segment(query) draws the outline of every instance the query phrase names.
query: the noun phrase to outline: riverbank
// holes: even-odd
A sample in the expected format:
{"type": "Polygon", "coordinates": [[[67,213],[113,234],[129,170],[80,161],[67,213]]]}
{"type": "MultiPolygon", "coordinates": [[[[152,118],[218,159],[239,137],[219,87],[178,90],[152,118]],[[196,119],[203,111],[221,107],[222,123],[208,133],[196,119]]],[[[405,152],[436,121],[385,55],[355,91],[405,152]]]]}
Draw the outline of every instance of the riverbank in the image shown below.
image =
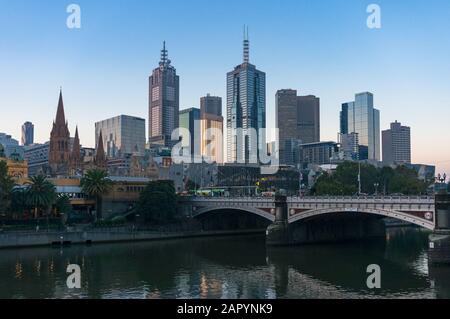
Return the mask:
{"type": "Polygon", "coordinates": [[[89,244],[113,243],[126,242],[149,241],[166,240],[188,238],[238,235],[253,234],[264,234],[266,229],[259,229],[257,230],[207,231],[164,232],[146,231],[122,231],[118,230],[112,231],[97,231],[93,230],[87,231],[40,232],[0,233],[0,249],[17,248],[23,248],[49,246],[55,246],[89,244]]]}

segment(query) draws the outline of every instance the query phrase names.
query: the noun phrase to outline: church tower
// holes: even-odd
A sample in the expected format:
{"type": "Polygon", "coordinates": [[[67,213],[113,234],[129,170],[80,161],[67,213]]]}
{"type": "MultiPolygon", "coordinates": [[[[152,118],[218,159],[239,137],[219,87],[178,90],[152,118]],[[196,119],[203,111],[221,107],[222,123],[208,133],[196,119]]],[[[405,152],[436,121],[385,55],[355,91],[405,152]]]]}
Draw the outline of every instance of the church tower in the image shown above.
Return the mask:
{"type": "Polygon", "coordinates": [[[103,140],[102,131],[100,131],[98,140],[98,144],[96,149],[95,160],[95,166],[100,169],[107,169],[107,161],[105,153],[103,144],[103,140]]]}
{"type": "Polygon", "coordinates": [[[61,90],[60,92],[56,118],[54,122],[50,137],[49,164],[51,171],[52,175],[67,175],[69,170],[71,152],[70,151],[70,133],[68,128],[68,124],[65,119],[63,99],[61,90]]]}
{"type": "Polygon", "coordinates": [[[70,163],[71,163],[71,174],[76,175],[78,175],[77,174],[81,168],[81,148],[78,130],[78,127],[76,127],[76,130],[72,148],[70,163]]]}

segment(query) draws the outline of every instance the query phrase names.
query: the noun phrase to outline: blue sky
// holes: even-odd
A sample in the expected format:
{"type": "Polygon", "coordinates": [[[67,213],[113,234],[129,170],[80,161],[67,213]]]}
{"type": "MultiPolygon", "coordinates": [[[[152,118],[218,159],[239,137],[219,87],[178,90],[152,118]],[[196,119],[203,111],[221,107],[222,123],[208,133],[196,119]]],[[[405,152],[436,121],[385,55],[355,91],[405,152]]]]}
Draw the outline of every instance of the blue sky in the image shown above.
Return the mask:
{"type": "Polygon", "coordinates": [[[277,89],[296,88],[300,94],[313,94],[321,97],[321,112],[322,140],[335,140],[339,127],[339,104],[353,99],[356,92],[369,91],[374,92],[376,106],[381,112],[381,127],[385,130],[394,119],[412,127],[413,162],[436,164],[440,170],[450,171],[450,147],[447,124],[450,118],[450,2],[446,0],[417,1],[363,0],[148,0],[75,0],[71,1],[49,0],[0,0],[0,132],[7,132],[20,140],[20,125],[27,120],[34,122],[37,142],[47,141],[55,114],[59,87],[63,87],[67,117],[72,134],[78,124],[83,145],[92,147],[94,140],[94,122],[120,114],[140,116],[147,120],[148,91],[148,76],[157,65],[163,40],[167,41],[169,55],[181,78],[181,108],[198,106],[200,97],[208,93],[225,97],[226,73],[242,61],[242,31],[244,23],[250,26],[251,62],[267,74],[267,95],[268,125],[274,126],[274,97],[277,89]],[[72,2],[81,6],[82,29],[72,31],[66,27],[66,8],[72,2]],[[382,29],[378,30],[368,29],[366,7],[373,2],[381,6],[382,29]]]}

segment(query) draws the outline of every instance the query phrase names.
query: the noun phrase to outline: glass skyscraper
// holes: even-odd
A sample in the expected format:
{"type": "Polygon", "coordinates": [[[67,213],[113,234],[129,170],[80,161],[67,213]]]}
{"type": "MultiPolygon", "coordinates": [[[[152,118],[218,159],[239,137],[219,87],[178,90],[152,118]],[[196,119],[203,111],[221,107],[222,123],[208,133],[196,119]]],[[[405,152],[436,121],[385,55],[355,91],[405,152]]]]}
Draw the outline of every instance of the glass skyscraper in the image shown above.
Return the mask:
{"type": "Polygon", "coordinates": [[[22,126],[22,137],[21,141],[23,146],[28,146],[34,143],[34,125],[30,122],[25,122],[22,126]]]}
{"type": "Polygon", "coordinates": [[[99,137],[101,131],[105,151],[108,158],[118,158],[123,156],[126,154],[131,154],[135,153],[144,154],[145,150],[145,119],[125,115],[121,115],[116,117],[105,120],[95,123],[96,145],[98,145],[99,137]]]}
{"type": "Polygon", "coordinates": [[[249,62],[249,47],[248,32],[244,39],[244,54],[243,63],[235,67],[235,69],[227,74],[227,162],[232,163],[240,162],[251,163],[257,163],[258,150],[252,148],[256,147],[261,150],[266,150],[266,139],[264,134],[260,134],[260,130],[266,128],[266,75],[249,62]],[[254,136],[251,129],[256,129],[256,136],[254,136]],[[242,128],[242,132],[237,130],[242,128]]]}
{"type": "Polygon", "coordinates": [[[182,147],[185,148],[185,147],[189,148],[190,153],[192,157],[200,155],[200,134],[201,136],[200,129],[200,109],[196,108],[189,108],[179,112],[179,127],[188,130],[190,135],[190,140],[188,141],[182,140],[182,147]]]}
{"type": "Polygon", "coordinates": [[[359,160],[380,160],[380,114],[379,110],[374,108],[374,102],[373,94],[369,92],[362,93],[356,94],[355,101],[343,104],[343,108],[341,114],[341,133],[345,134],[352,133],[358,133],[359,153],[359,160]],[[347,127],[345,124],[347,121],[347,127]]]}

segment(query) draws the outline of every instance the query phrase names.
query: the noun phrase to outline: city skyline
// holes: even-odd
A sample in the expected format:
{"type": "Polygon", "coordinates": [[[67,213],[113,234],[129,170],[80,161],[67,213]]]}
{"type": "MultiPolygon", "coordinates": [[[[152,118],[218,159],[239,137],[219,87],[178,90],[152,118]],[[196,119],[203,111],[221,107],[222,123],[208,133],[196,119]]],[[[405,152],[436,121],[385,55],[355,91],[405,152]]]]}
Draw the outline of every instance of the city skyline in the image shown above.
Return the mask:
{"type": "MultiPolygon", "coordinates": [[[[412,127],[412,161],[416,163],[436,164],[439,171],[450,170],[450,149],[436,149],[430,140],[445,146],[445,126],[432,124],[439,118],[449,118],[450,97],[444,88],[448,86],[448,45],[442,48],[435,31],[448,25],[448,21],[439,18],[442,8],[449,7],[448,3],[439,0],[440,10],[413,1],[406,13],[402,5],[379,1],[383,14],[383,26],[381,30],[369,30],[366,25],[366,3],[362,1],[341,7],[333,3],[328,5],[327,13],[322,12],[323,4],[290,3],[293,13],[312,16],[296,26],[297,34],[287,26],[276,25],[272,32],[256,19],[240,14],[232,20],[234,27],[219,22],[212,30],[199,30],[197,24],[179,31],[183,34],[191,32],[193,37],[185,40],[173,29],[179,27],[179,22],[167,30],[157,30],[161,34],[142,45],[142,29],[129,43],[127,50],[113,46],[114,37],[108,38],[102,43],[118,50],[105,55],[105,51],[94,44],[95,50],[90,49],[95,39],[109,32],[108,15],[100,15],[95,22],[88,18],[102,11],[98,3],[79,2],[83,13],[83,26],[78,32],[65,28],[65,6],[44,2],[39,5],[25,3],[36,16],[24,12],[19,26],[7,17],[9,8],[17,16],[17,6],[23,6],[25,2],[19,1],[13,4],[1,1],[0,28],[8,49],[0,52],[2,72],[0,83],[5,90],[0,99],[0,106],[7,108],[0,120],[1,131],[20,139],[21,126],[26,120],[35,123],[35,141],[42,143],[49,139],[57,89],[62,85],[64,89],[66,109],[70,132],[78,123],[81,143],[85,146],[94,146],[94,122],[123,113],[146,118],[148,98],[146,78],[157,61],[162,41],[167,39],[181,79],[180,110],[198,103],[198,99],[208,93],[225,98],[225,74],[241,57],[241,26],[246,23],[250,24],[252,47],[252,61],[267,73],[267,119],[274,119],[275,90],[286,88],[298,89],[300,95],[313,94],[322,99],[322,140],[335,140],[339,127],[339,113],[341,104],[351,99],[355,93],[369,91],[374,94],[382,115],[380,129],[387,129],[395,119],[412,127]],[[46,36],[36,51],[25,49],[36,44],[26,30],[35,23],[46,36]],[[428,30],[422,31],[409,22],[421,12],[428,30]],[[288,41],[294,35],[308,40],[300,53],[298,46],[288,41]],[[349,57],[349,42],[362,47],[357,59],[349,57]],[[206,35],[213,44],[206,55],[199,42],[206,35]],[[266,53],[265,47],[279,46],[283,51],[266,53]],[[322,25],[323,20],[313,21],[322,15],[331,20],[322,25]],[[326,39],[334,41],[322,45],[318,51],[316,45],[326,39]],[[47,57],[43,55],[56,46],[61,47],[47,57]],[[220,39],[210,38],[215,31],[219,31],[220,39]],[[330,12],[336,13],[340,19],[333,19],[330,12]],[[139,58],[132,60],[127,58],[134,54],[139,58]],[[353,30],[351,38],[344,35],[353,30]],[[423,113],[424,106],[431,111],[423,113]],[[329,29],[332,22],[337,28],[329,29]],[[316,67],[324,64],[323,71],[316,67]],[[390,71],[378,72],[377,68],[390,71]],[[422,49],[425,42],[428,49],[422,49]],[[46,21],[38,20],[44,16],[46,21]]],[[[174,1],[175,15],[181,17],[183,7],[193,11],[206,2],[186,5],[174,1]]],[[[225,8],[227,12],[236,7],[237,3],[232,1],[208,6],[208,10],[215,12],[225,8]]],[[[257,8],[257,12],[278,12],[284,7],[271,3],[257,8]]],[[[131,24],[115,35],[121,38],[135,30],[131,24]]],[[[107,10],[118,15],[119,7],[115,1],[107,10]]],[[[129,10],[138,11],[145,4],[133,4],[129,10]]],[[[148,22],[141,21],[138,26],[147,26],[148,22]]],[[[268,122],[268,127],[274,127],[273,121],[268,122]]],[[[244,6],[257,5],[251,1],[244,6]]]]}

